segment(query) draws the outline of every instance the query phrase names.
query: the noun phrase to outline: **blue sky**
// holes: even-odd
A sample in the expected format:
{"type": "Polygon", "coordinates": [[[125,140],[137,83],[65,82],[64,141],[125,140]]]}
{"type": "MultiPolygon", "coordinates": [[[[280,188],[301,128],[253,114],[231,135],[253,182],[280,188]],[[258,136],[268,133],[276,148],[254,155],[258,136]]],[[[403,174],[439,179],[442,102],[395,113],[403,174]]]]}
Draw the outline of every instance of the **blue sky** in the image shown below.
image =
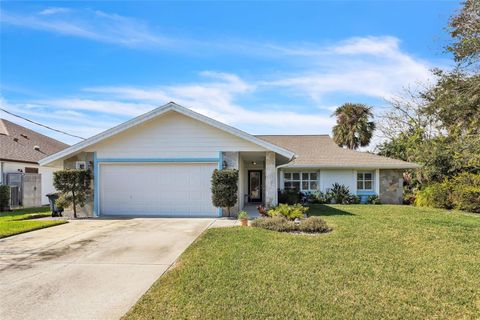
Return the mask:
{"type": "MultiPolygon", "coordinates": [[[[332,109],[345,102],[360,102],[372,105],[377,115],[387,106],[385,100],[400,94],[405,87],[413,87],[431,81],[430,68],[451,66],[451,58],[442,48],[450,40],[444,30],[450,15],[460,6],[457,1],[333,1],[303,2],[143,2],[107,1],[78,2],[58,1],[54,2],[0,2],[1,41],[0,82],[2,107],[34,120],[77,135],[88,137],[172,100],[187,107],[254,134],[301,134],[330,133],[335,120],[331,117],[332,109]]],[[[0,112],[1,116],[71,144],[80,140],[39,128],[0,112]]]]}

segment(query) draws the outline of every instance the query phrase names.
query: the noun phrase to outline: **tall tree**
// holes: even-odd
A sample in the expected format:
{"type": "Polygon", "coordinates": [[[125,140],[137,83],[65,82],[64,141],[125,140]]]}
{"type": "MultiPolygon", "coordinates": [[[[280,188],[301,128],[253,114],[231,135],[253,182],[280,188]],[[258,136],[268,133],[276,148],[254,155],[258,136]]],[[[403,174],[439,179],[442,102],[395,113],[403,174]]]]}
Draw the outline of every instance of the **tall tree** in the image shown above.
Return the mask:
{"type": "Polygon", "coordinates": [[[460,11],[455,15],[450,18],[448,31],[449,31],[453,41],[446,49],[454,55],[455,61],[462,63],[467,66],[477,64],[480,59],[480,0],[467,0],[462,3],[463,5],[460,11]]]}
{"type": "Polygon", "coordinates": [[[371,121],[373,118],[372,108],[364,104],[352,103],[346,103],[337,108],[333,114],[336,117],[337,123],[333,128],[333,139],[339,146],[343,147],[345,146],[350,149],[356,149],[360,147],[367,146],[370,142],[375,129],[375,125],[373,121],[371,121]]]}

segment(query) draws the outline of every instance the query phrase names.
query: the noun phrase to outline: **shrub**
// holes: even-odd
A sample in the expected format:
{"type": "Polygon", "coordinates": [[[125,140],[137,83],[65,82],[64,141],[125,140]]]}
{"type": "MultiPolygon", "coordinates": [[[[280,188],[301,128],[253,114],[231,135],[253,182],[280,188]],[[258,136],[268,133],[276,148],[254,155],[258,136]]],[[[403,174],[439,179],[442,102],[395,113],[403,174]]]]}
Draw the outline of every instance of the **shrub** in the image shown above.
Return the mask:
{"type": "Polygon", "coordinates": [[[305,215],[309,208],[303,206],[299,204],[291,205],[284,204],[280,204],[276,207],[272,208],[267,211],[267,213],[270,217],[274,217],[280,215],[290,220],[294,220],[297,218],[304,218],[305,215]]]}
{"type": "Polygon", "coordinates": [[[237,216],[237,217],[239,220],[248,219],[249,217],[247,212],[245,211],[240,211],[237,216]]]}
{"type": "Polygon", "coordinates": [[[227,208],[228,212],[229,217],[231,208],[235,205],[237,201],[238,187],[238,169],[223,169],[221,170],[215,169],[212,175],[211,184],[212,198],[212,202],[215,207],[227,208]]]}
{"type": "Polygon", "coordinates": [[[7,210],[10,208],[10,187],[7,185],[0,185],[0,211],[7,210]]]}
{"type": "Polygon", "coordinates": [[[380,198],[376,195],[371,195],[369,196],[368,196],[367,200],[367,204],[372,204],[377,205],[381,204],[380,198]]]}
{"type": "Polygon", "coordinates": [[[464,172],[452,178],[448,179],[441,183],[435,183],[425,187],[421,190],[416,192],[415,206],[425,206],[450,209],[455,208],[461,210],[473,212],[480,212],[480,174],[473,174],[464,172]]]}
{"type": "Polygon", "coordinates": [[[328,227],[326,222],[322,218],[315,216],[313,216],[308,218],[301,221],[298,225],[297,229],[302,232],[309,233],[323,233],[331,231],[331,228],[328,227]]]}
{"type": "Polygon", "coordinates": [[[328,193],[329,196],[335,203],[340,204],[347,204],[350,196],[351,196],[351,194],[348,187],[345,187],[347,186],[336,183],[334,183],[328,193]]]}
{"type": "Polygon", "coordinates": [[[64,208],[72,205],[75,219],[77,217],[76,210],[76,206],[79,205],[82,207],[85,205],[87,192],[90,187],[90,171],[86,170],[75,170],[67,169],[54,172],[53,181],[54,186],[61,194],[59,198],[56,202],[56,205],[60,208],[64,208]]]}
{"type": "Polygon", "coordinates": [[[265,229],[273,231],[284,232],[291,232],[296,230],[296,224],[292,221],[287,220],[284,216],[279,215],[271,218],[259,218],[252,221],[251,226],[265,229]]]}
{"type": "Polygon", "coordinates": [[[414,204],[417,206],[423,206],[439,208],[443,208],[452,209],[453,205],[450,199],[450,194],[451,189],[448,181],[441,183],[436,183],[426,187],[421,190],[417,191],[414,204]]]}
{"type": "Polygon", "coordinates": [[[279,203],[291,205],[300,203],[301,199],[301,194],[298,190],[294,189],[285,189],[283,190],[279,190],[278,193],[278,201],[279,203]]]}
{"type": "Polygon", "coordinates": [[[452,194],[451,198],[455,208],[461,210],[463,210],[471,212],[480,213],[480,187],[474,186],[468,186],[462,185],[456,187],[452,194]]]}
{"type": "Polygon", "coordinates": [[[343,201],[343,204],[359,204],[361,200],[359,196],[353,194],[349,194],[343,201]]]}
{"type": "Polygon", "coordinates": [[[302,220],[298,223],[293,222],[288,220],[284,217],[280,215],[269,218],[260,218],[253,220],[251,226],[279,232],[293,232],[298,231],[308,233],[322,233],[331,231],[331,230],[323,219],[319,217],[311,217],[302,220]]]}
{"type": "Polygon", "coordinates": [[[310,192],[305,194],[307,203],[316,204],[321,204],[330,203],[331,200],[327,194],[320,191],[316,191],[314,192],[310,192]]]}

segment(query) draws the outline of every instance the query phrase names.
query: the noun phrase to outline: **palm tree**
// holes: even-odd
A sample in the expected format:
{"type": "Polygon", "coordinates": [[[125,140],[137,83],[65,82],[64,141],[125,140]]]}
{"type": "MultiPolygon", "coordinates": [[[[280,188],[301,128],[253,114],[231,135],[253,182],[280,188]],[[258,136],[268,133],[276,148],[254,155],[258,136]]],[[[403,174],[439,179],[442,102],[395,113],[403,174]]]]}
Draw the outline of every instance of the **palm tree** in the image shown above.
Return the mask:
{"type": "Polygon", "coordinates": [[[343,147],[345,146],[350,149],[356,149],[361,146],[366,146],[369,144],[372,137],[375,126],[374,122],[369,120],[373,117],[372,108],[364,104],[352,103],[346,103],[336,109],[332,116],[335,116],[337,120],[337,124],[333,128],[333,139],[339,146],[343,147]]]}

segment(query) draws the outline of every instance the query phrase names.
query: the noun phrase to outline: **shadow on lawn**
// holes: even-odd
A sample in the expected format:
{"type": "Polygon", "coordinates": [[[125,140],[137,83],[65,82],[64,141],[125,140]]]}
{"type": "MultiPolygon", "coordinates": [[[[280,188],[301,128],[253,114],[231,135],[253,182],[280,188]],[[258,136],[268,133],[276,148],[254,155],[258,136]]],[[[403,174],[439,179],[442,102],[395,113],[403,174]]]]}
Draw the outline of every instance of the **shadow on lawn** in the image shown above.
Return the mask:
{"type": "Polygon", "coordinates": [[[310,208],[308,212],[309,217],[310,216],[328,216],[345,215],[354,216],[355,214],[342,210],[323,204],[314,204],[307,206],[310,208]]]}

